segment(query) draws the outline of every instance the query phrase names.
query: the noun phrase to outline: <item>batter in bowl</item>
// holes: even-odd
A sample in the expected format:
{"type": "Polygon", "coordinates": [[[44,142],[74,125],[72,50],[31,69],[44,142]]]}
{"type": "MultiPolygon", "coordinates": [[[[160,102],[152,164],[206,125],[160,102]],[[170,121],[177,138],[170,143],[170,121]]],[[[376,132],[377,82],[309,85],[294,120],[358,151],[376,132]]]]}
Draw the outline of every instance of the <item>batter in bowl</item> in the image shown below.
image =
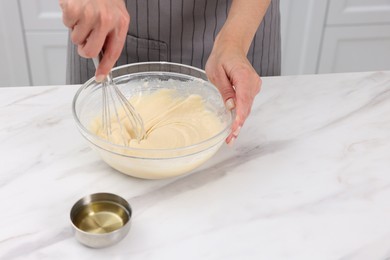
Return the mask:
{"type": "MultiPolygon", "coordinates": [[[[223,126],[215,113],[207,109],[204,99],[199,95],[193,94],[186,97],[182,97],[173,89],[161,89],[149,94],[142,95],[132,98],[130,101],[142,118],[144,122],[145,134],[144,139],[139,142],[137,141],[129,123],[121,111],[119,111],[121,120],[119,124],[116,120],[112,120],[111,125],[112,132],[109,141],[123,146],[123,139],[128,147],[146,149],[171,149],[183,147],[195,144],[208,139],[221,131],[223,126]],[[125,126],[126,131],[121,131],[120,125],[125,126]]],[[[103,129],[101,118],[97,117],[92,123],[91,128],[92,132],[103,139],[107,139],[107,135],[103,129]]]]}

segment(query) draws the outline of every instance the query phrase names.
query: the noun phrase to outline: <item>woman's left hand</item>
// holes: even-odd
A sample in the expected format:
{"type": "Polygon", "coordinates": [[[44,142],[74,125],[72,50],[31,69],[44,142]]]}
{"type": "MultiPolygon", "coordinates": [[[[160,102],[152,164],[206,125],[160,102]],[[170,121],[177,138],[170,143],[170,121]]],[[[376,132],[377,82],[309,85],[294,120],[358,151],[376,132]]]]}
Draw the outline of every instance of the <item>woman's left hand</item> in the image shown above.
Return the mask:
{"type": "Polygon", "coordinates": [[[227,143],[232,145],[237,137],[245,121],[249,115],[255,97],[260,91],[262,82],[261,79],[248,60],[244,51],[230,42],[224,41],[221,45],[220,41],[216,40],[212,51],[206,64],[206,73],[209,79],[219,90],[227,108],[231,110],[235,109],[236,116],[232,125],[231,132],[226,139],[227,143]]]}

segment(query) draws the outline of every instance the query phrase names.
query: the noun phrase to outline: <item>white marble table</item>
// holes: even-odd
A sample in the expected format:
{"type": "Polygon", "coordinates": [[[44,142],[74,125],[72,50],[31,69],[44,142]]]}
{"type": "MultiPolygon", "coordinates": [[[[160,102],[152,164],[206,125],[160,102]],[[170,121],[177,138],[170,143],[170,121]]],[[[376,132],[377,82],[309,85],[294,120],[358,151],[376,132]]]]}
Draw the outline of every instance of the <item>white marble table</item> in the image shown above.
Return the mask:
{"type": "Polygon", "coordinates": [[[257,97],[252,114],[233,147],[224,146],[206,165],[183,177],[155,181],[137,179],[118,173],[102,162],[77,131],[71,113],[71,101],[78,86],[56,86],[0,88],[0,259],[248,259],[390,259],[390,72],[361,73],[265,78],[261,94],[257,97]],[[130,234],[117,245],[103,249],[88,249],[74,239],[70,225],[69,212],[73,203],[83,196],[96,192],[111,192],[121,195],[131,203],[134,212],[130,234]]]}

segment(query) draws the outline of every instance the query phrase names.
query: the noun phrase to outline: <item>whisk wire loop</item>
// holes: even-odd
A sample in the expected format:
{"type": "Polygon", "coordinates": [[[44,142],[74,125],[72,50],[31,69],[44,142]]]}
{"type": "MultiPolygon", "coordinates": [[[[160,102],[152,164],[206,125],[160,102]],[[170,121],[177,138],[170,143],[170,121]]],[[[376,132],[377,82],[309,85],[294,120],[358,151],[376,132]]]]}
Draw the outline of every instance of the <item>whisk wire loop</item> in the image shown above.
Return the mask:
{"type": "MultiPolygon", "coordinates": [[[[111,142],[123,144],[124,146],[128,146],[133,134],[139,143],[143,139],[145,132],[142,118],[140,116],[130,102],[113,81],[111,71],[102,83],[102,129],[105,134],[107,139],[111,142]],[[117,135],[114,133],[119,131],[119,141],[117,135]],[[125,128],[128,123],[129,129],[125,128]]],[[[103,56],[102,52],[98,57],[93,59],[96,68],[97,68],[103,56]]]]}

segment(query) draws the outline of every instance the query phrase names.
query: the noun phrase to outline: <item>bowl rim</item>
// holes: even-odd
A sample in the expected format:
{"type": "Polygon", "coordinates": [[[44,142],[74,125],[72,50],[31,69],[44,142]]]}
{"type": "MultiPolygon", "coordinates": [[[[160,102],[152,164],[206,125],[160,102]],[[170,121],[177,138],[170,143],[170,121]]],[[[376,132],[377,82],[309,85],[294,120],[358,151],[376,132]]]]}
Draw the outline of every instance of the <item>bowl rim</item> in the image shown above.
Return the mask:
{"type": "MultiPolygon", "coordinates": [[[[89,142],[98,147],[104,150],[123,156],[131,157],[135,158],[154,159],[159,159],[161,158],[168,159],[163,157],[148,157],[146,158],[143,156],[126,155],[125,153],[119,153],[104,147],[112,147],[115,149],[120,149],[128,151],[136,152],[140,152],[144,155],[144,151],[153,152],[159,152],[159,153],[171,151],[177,152],[194,149],[195,148],[211,141],[216,140],[220,141],[218,137],[223,136],[225,138],[229,135],[226,134],[227,130],[232,127],[233,120],[234,116],[234,111],[228,111],[230,115],[228,124],[221,130],[216,134],[207,139],[197,143],[190,145],[176,148],[152,149],[136,148],[112,143],[105,139],[95,135],[81,123],[77,114],[76,109],[76,103],[82,91],[86,89],[94,80],[95,82],[95,76],[84,83],[80,87],[76,93],[73,98],[72,105],[72,111],[73,117],[77,125],[79,130],[82,134],[89,142]],[[108,146],[103,147],[103,146],[91,141],[91,139],[95,139],[103,143],[108,146]]],[[[115,67],[111,71],[121,70],[120,69],[136,66],[156,64],[171,65],[188,68],[189,69],[195,70],[205,75],[206,75],[205,71],[201,69],[188,65],[178,63],[162,61],[163,62],[155,61],[150,62],[139,62],[127,64],[115,67]]],[[[176,156],[168,157],[171,158],[175,158],[184,157],[195,154],[205,150],[200,150],[202,151],[197,151],[187,154],[176,156]]],[[[218,90],[214,84],[207,80],[207,81],[218,90]]],[[[214,147],[215,144],[207,148],[214,147]]],[[[200,79],[198,79],[204,81],[206,80],[200,79]]]]}

